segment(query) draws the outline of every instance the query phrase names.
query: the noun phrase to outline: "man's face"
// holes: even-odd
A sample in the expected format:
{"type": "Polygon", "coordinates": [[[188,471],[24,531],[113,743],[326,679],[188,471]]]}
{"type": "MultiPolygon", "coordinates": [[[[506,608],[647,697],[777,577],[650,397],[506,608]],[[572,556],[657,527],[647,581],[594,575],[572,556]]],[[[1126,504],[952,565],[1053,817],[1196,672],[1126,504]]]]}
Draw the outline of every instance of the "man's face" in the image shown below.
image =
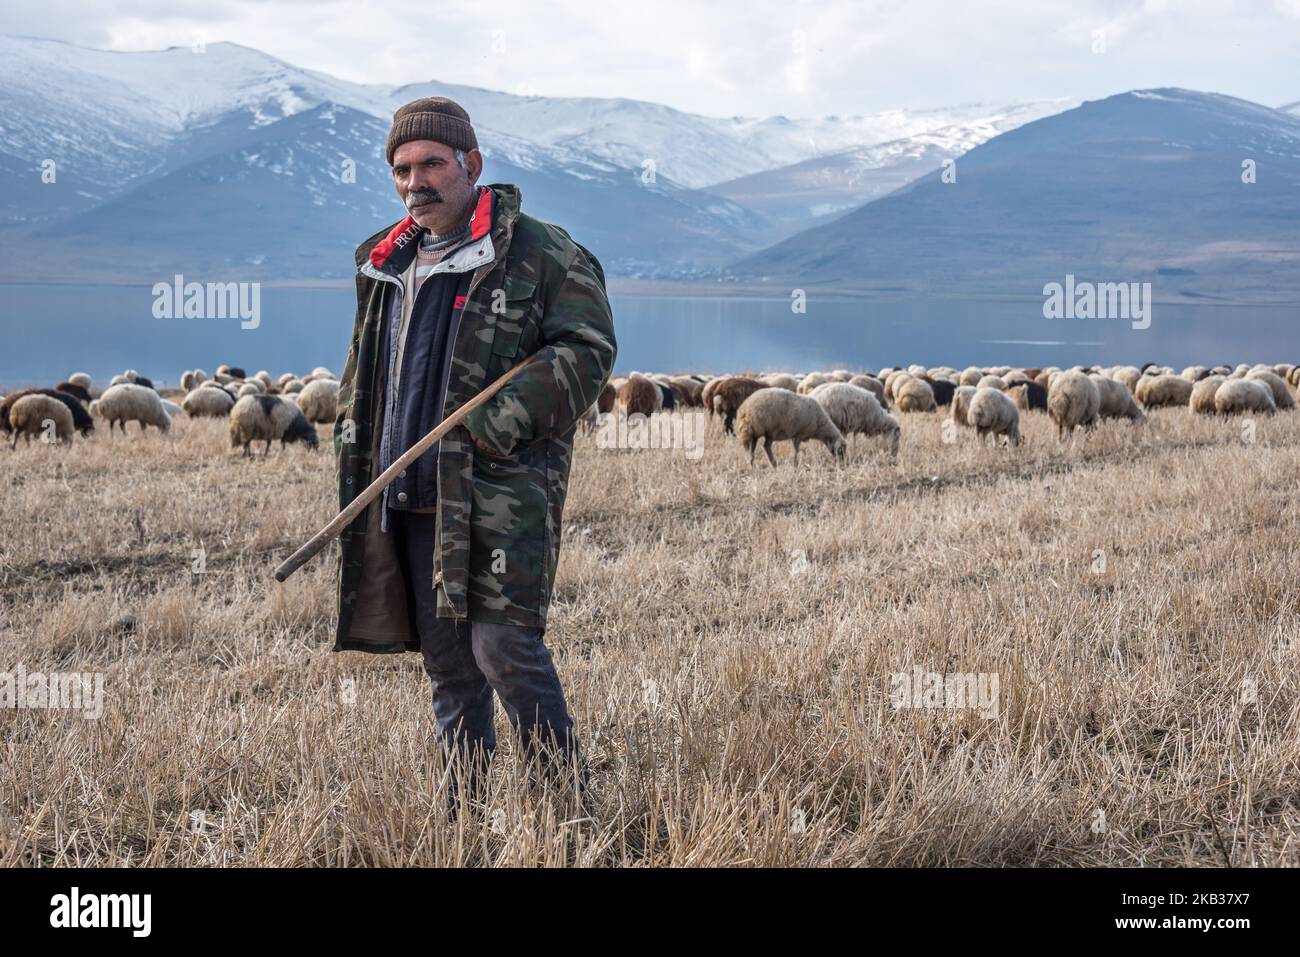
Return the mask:
{"type": "Polygon", "coordinates": [[[464,168],[456,161],[454,148],[428,139],[402,143],[394,153],[393,174],[396,191],[417,224],[436,233],[443,233],[455,228],[467,220],[476,200],[476,183],[482,168],[482,155],[477,149],[466,152],[464,168]]]}

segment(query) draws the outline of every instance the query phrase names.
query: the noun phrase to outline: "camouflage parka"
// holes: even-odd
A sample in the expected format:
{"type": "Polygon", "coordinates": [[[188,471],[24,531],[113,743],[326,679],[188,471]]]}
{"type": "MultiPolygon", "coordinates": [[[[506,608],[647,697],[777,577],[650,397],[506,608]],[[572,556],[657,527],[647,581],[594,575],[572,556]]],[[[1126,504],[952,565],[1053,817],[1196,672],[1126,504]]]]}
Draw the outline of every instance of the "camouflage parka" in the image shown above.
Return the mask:
{"type": "MultiPolygon", "coordinates": [[[[537,358],[489,401],[441,439],[437,461],[437,528],[432,582],[410,585],[436,588],[438,616],[544,628],[561,544],[561,523],[577,420],[596,400],[613,367],[617,346],[602,268],[596,257],[561,229],[520,212],[520,191],[511,184],[480,187],[469,243],[456,254],[477,257],[451,344],[452,354],[442,415],[446,417],[525,356],[537,358]],[[493,451],[487,453],[474,445],[471,435],[493,451]]],[[[346,506],[377,474],[386,328],[404,291],[401,275],[413,254],[422,229],[409,218],[370,237],[357,248],[357,314],[340,388],[334,443],[337,452],[340,508],[346,506]]],[[[386,652],[419,649],[394,535],[380,531],[381,496],[341,534],[336,649],[386,652]]]]}

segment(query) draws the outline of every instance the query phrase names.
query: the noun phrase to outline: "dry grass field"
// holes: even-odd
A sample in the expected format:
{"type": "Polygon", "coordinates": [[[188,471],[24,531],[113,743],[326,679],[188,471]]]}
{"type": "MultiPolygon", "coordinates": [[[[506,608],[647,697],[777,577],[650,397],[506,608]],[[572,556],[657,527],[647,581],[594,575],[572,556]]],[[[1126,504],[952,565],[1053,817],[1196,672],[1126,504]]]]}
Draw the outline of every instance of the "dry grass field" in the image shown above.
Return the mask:
{"type": "Polygon", "coordinates": [[[293,447],[248,462],[227,447],[224,421],[178,419],[171,433],[80,439],[72,449],[37,446],[0,453],[0,670],[104,673],[104,715],[37,709],[0,711],[0,864],[83,865],[1084,865],[1295,865],[1300,862],[1300,564],[1297,559],[1300,415],[1261,418],[1249,444],[1241,420],[1197,419],[1181,409],[1156,411],[1145,428],[1111,422],[1062,446],[1045,415],[1027,415],[1022,448],[980,448],[969,430],[945,444],[938,415],[905,414],[899,458],[861,439],[838,470],[822,446],[805,446],[801,464],[754,469],[713,421],[699,461],[673,450],[607,450],[580,436],[549,639],[593,773],[582,809],[552,791],[525,786],[505,721],[486,809],[448,818],[426,680],[417,655],[332,654],[334,549],[279,586],[271,569],[334,514],[333,456],[293,447]],[[997,716],[966,708],[893,708],[890,675],[913,670],[997,675],[997,716]]]}

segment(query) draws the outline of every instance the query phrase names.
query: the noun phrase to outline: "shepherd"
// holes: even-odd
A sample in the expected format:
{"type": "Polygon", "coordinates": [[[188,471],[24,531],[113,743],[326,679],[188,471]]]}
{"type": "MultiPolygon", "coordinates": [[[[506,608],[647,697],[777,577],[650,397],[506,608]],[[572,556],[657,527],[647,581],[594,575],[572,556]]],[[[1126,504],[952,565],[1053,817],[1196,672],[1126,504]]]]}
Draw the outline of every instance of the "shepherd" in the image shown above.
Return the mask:
{"type": "Polygon", "coordinates": [[[582,768],[579,744],[558,675],[543,639],[556,570],[576,422],[596,401],[614,366],[616,343],[601,263],[564,229],[521,212],[521,190],[510,184],[477,185],[484,163],[469,115],[451,99],[427,96],[396,110],[385,153],[407,216],[357,247],[357,314],[340,387],[334,437],[342,508],[406,450],[505,371],[529,357],[527,367],[411,464],[341,534],[336,651],[420,652],[431,683],[437,740],[453,761],[452,796],[468,770],[471,794],[478,791],[495,747],[494,692],[519,737],[526,756],[544,766],[582,768]]]}

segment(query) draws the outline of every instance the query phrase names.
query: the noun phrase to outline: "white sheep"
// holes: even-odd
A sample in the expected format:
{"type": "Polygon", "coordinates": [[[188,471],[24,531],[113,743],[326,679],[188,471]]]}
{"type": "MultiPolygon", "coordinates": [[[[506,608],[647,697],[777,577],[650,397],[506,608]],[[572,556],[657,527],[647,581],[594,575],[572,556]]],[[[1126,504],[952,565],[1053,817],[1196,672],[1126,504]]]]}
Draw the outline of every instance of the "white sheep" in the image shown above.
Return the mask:
{"type": "Polygon", "coordinates": [[[1188,406],[1194,384],[1183,377],[1166,373],[1154,376],[1148,375],[1141,377],[1134,391],[1134,396],[1144,408],[1149,409],[1167,406],[1188,406]]]}
{"type": "Polygon", "coordinates": [[[83,372],[76,372],[68,377],[67,381],[80,386],[88,391],[92,389],[92,380],[90,376],[83,372]]]}
{"type": "Polygon", "coordinates": [[[798,464],[799,448],[802,441],[819,440],[825,444],[835,460],[844,461],[846,445],[844,438],[821,405],[813,398],[784,390],[768,387],[756,391],[741,404],[736,416],[736,433],[750,457],[751,468],[754,463],[754,454],[759,438],[763,440],[764,450],[773,468],[777,463],[771,447],[773,441],[792,441],[794,449],[794,464],[798,464]]]}
{"type": "Polygon", "coordinates": [[[793,375],[781,373],[775,373],[768,375],[762,376],[761,380],[771,387],[782,388],[792,391],[799,392],[800,380],[793,375]]]}
{"type": "Polygon", "coordinates": [[[1296,402],[1283,378],[1269,368],[1253,370],[1247,374],[1246,379],[1262,382],[1269,387],[1273,395],[1277,410],[1290,410],[1296,408],[1296,402]]]}
{"type": "Polygon", "coordinates": [[[315,380],[305,386],[297,396],[297,403],[310,422],[333,422],[337,414],[337,403],[339,391],[339,382],[324,378],[315,380]]]}
{"type": "Polygon", "coordinates": [[[1000,376],[992,374],[988,374],[981,377],[976,384],[976,389],[987,388],[993,388],[999,391],[1005,391],[1007,387],[1007,382],[1000,376]]]}
{"type": "Polygon", "coordinates": [[[1019,411],[1014,402],[1002,391],[994,387],[978,387],[971,399],[966,424],[975,429],[982,444],[986,436],[996,445],[997,436],[1004,436],[1007,443],[1017,446],[1022,442],[1019,426],[1019,411]]]}
{"type": "Polygon", "coordinates": [[[1265,383],[1254,379],[1231,377],[1218,388],[1215,394],[1215,405],[1218,412],[1226,415],[1251,412],[1270,413],[1277,411],[1271,388],[1265,383]]]}
{"type": "Polygon", "coordinates": [[[815,388],[827,382],[831,381],[829,375],[819,372],[813,372],[806,375],[800,382],[796,390],[798,394],[808,395],[815,388]]]}
{"type": "Polygon", "coordinates": [[[855,433],[870,436],[886,435],[890,437],[891,452],[897,454],[900,436],[900,427],[897,419],[885,411],[874,394],[849,383],[833,382],[825,383],[813,390],[810,396],[822,406],[839,431],[849,440],[855,433]]]}
{"type": "Polygon", "coordinates": [[[954,392],[950,410],[950,418],[957,425],[964,427],[969,427],[968,414],[971,401],[977,390],[975,385],[968,385],[962,384],[954,392]]]}
{"type": "Polygon", "coordinates": [[[254,380],[247,381],[238,388],[236,395],[240,398],[250,395],[255,395],[264,394],[265,390],[259,381],[254,380]]]}
{"type": "Polygon", "coordinates": [[[202,385],[187,394],[180,405],[189,417],[224,417],[228,415],[235,402],[234,398],[223,389],[207,385],[202,385]]]}
{"type": "Polygon", "coordinates": [[[883,383],[872,375],[859,375],[854,377],[850,380],[849,384],[865,389],[873,394],[879,403],[883,406],[885,402],[883,383]]]}
{"type": "Polygon", "coordinates": [[[968,367],[959,374],[958,381],[958,386],[965,386],[976,387],[984,374],[982,369],[975,367],[968,367]]]}
{"type": "Polygon", "coordinates": [[[1122,382],[1101,374],[1095,373],[1089,376],[1098,389],[1100,401],[1098,412],[1099,418],[1127,418],[1143,424],[1146,420],[1146,414],[1138,405],[1133,395],[1122,382]]]}
{"type": "Polygon", "coordinates": [[[138,421],[143,433],[150,424],[167,433],[170,427],[170,419],[157,392],[150,388],[132,383],[113,385],[101,395],[92,412],[109,421],[111,435],[115,425],[120,423],[122,431],[125,436],[127,421],[138,421]]]}
{"type": "Polygon", "coordinates": [[[1054,375],[1048,396],[1048,412],[1058,429],[1058,440],[1063,441],[1078,425],[1090,430],[1095,425],[1100,411],[1100,393],[1096,385],[1086,374],[1076,371],[1068,371],[1054,375]]]}
{"type": "Polygon", "coordinates": [[[895,380],[894,395],[894,400],[897,410],[901,412],[933,412],[937,407],[932,387],[925,380],[914,378],[909,376],[901,380],[895,380]]]}
{"type": "Polygon", "coordinates": [[[1189,410],[1195,414],[1213,415],[1218,411],[1215,402],[1215,395],[1218,389],[1227,379],[1226,374],[1214,374],[1196,382],[1189,400],[1189,410]]]}

